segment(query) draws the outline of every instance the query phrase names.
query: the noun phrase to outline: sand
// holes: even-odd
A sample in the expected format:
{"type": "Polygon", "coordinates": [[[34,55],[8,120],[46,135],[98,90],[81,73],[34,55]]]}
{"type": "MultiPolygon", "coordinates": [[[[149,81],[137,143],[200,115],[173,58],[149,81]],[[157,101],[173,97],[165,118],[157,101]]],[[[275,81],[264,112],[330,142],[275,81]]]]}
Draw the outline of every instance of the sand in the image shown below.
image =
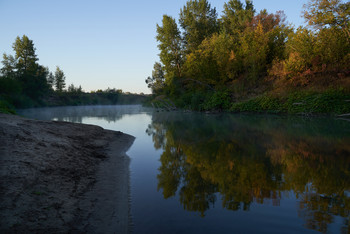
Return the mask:
{"type": "Polygon", "coordinates": [[[131,226],[130,203],[129,166],[130,159],[125,153],[133,143],[135,137],[119,132],[107,130],[97,126],[63,122],[31,120],[12,115],[0,114],[0,233],[129,233],[131,226]]]}

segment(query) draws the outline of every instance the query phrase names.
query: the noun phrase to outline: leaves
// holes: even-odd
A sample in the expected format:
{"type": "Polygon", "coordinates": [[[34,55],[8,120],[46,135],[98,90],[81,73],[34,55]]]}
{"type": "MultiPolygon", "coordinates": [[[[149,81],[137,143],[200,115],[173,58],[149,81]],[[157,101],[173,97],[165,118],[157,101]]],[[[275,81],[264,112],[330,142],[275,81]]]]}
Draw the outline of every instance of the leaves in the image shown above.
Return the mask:
{"type": "Polygon", "coordinates": [[[165,84],[164,85],[165,80],[164,73],[163,69],[160,63],[155,63],[154,65],[154,69],[152,72],[152,77],[148,77],[145,82],[152,91],[152,93],[158,93],[163,89],[165,84]]]}
{"type": "Polygon", "coordinates": [[[344,32],[347,37],[348,43],[350,40],[350,2],[348,1],[344,3],[340,0],[310,0],[309,3],[304,6],[305,10],[303,13],[305,18],[309,25],[313,26],[317,29],[334,28],[334,27],[339,28],[344,32]]]}
{"type": "Polygon", "coordinates": [[[65,80],[65,75],[63,71],[57,66],[56,65],[55,78],[55,87],[57,91],[62,92],[66,85],[65,80]]]}
{"type": "MultiPolygon", "coordinates": [[[[343,3],[339,0],[311,0],[307,6],[304,15],[309,24],[315,26],[317,30],[301,27],[296,29],[286,24],[286,17],[281,10],[273,14],[263,10],[256,14],[252,1],[229,0],[224,6],[223,14],[219,19],[215,10],[206,0],[189,0],[180,11],[179,23],[181,27],[181,32],[178,28],[175,19],[169,16],[163,15],[162,26],[157,25],[157,36],[160,52],[159,56],[165,79],[163,89],[152,89],[159,95],[165,95],[178,101],[181,107],[190,107],[201,100],[205,102],[216,92],[229,92],[228,101],[234,96],[240,99],[244,98],[248,99],[253,94],[261,95],[267,91],[278,92],[279,86],[285,89],[300,87],[311,88],[318,85],[326,88],[338,78],[345,79],[348,75],[350,56],[349,17],[350,3],[343,3]]],[[[203,109],[203,105],[199,105],[195,109],[203,109]]],[[[151,76],[146,83],[152,83],[151,76]]]]}
{"type": "Polygon", "coordinates": [[[23,35],[22,38],[18,37],[16,39],[12,47],[14,47],[13,48],[15,52],[15,58],[17,62],[17,67],[18,71],[23,73],[26,72],[34,72],[36,64],[38,60],[37,56],[35,53],[36,47],[35,49],[33,41],[29,39],[26,35],[23,35]]]}
{"type": "Polygon", "coordinates": [[[211,6],[207,0],[189,0],[184,7],[180,10],[180,14],[179,21],[181,26],[183,30],[183,37],[186,50],[189,52],[193,51],[198,48],[198,47],[205,38],[210,36],[214,33],[218,31],[217,13],[215,8],[211,8],[211,6]]]}

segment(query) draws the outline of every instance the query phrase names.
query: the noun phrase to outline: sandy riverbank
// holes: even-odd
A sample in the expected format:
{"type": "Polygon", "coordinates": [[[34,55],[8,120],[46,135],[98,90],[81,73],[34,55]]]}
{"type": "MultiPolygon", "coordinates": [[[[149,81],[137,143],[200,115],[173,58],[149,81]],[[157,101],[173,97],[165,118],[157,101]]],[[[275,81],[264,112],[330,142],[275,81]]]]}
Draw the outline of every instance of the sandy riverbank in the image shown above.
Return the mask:
{"type": "Polygon", "coordinates": [[[11,115],[0,114],[0,233],[65,233],[69,232],[80,233],[126,233],[130,231],[129,180],[129,158],[125,153],[134,141],[134,137],[120,132],[105,130],[98,126],[68,123],[31,120],[11,115]]]}

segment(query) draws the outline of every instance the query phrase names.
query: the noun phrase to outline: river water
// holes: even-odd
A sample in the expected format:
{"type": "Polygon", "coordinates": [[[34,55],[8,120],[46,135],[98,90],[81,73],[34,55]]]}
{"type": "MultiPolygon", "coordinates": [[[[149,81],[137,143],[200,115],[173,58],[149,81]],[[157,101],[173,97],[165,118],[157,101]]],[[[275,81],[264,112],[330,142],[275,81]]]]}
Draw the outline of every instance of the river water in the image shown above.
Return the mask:
{"type": "Polygon", "coordinates": [[[133,106],[100,106],[66,107],[30,109],[20,111],[21,115],[37,119],[66,121],[99,125],[104,128],[121,131],[135,136],[136,140],[127,153],[131,159],[131,209],[134,233],[319,233],[349,233],[350,199],[350,121],[328,117],[305,117],[243,114],[212,114],[177,112],[159,112],[136,105],[133,106]]]}

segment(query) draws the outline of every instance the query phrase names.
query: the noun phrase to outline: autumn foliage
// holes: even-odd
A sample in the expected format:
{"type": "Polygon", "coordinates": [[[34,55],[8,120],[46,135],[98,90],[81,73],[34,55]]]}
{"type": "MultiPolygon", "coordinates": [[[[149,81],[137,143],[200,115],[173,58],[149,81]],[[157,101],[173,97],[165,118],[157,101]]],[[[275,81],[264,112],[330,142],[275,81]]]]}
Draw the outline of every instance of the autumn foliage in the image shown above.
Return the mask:
{"type": "Polygon", "coordinates": [[[223,14],[220,18],[207,0],[189,0],[180,12],[179,28],[174,18],[164,15],[162,25],[157,25],[157,37],[160,63],[156,63],[154,74],[163,74],[162,79],[153,75],[146,80],[155,95],[165,95],[175,101],[178,106],[192,109],[206,110],[207,103],[215,93],[226,93],[228,103],[233,103],[261,95],[287,93],[294,90],[317,90],[322,93],[326,89],[342,89],[349,93],[350,87],[349,77],[350,73],[350,47],[349,20],[350,3],[343,3],[339,0],[312,0],[305,6],[303,14],[308,26],[295,28],[286,21],[286,17],[283,12],[269,13],[265,10],[256,13],[252,1],[248,0],[243,3],[239,0],[231,0],[225,3],[223,14]],[[196,105],[195,109],[193,103],[201,103],[204,105],[196,105]]]}

